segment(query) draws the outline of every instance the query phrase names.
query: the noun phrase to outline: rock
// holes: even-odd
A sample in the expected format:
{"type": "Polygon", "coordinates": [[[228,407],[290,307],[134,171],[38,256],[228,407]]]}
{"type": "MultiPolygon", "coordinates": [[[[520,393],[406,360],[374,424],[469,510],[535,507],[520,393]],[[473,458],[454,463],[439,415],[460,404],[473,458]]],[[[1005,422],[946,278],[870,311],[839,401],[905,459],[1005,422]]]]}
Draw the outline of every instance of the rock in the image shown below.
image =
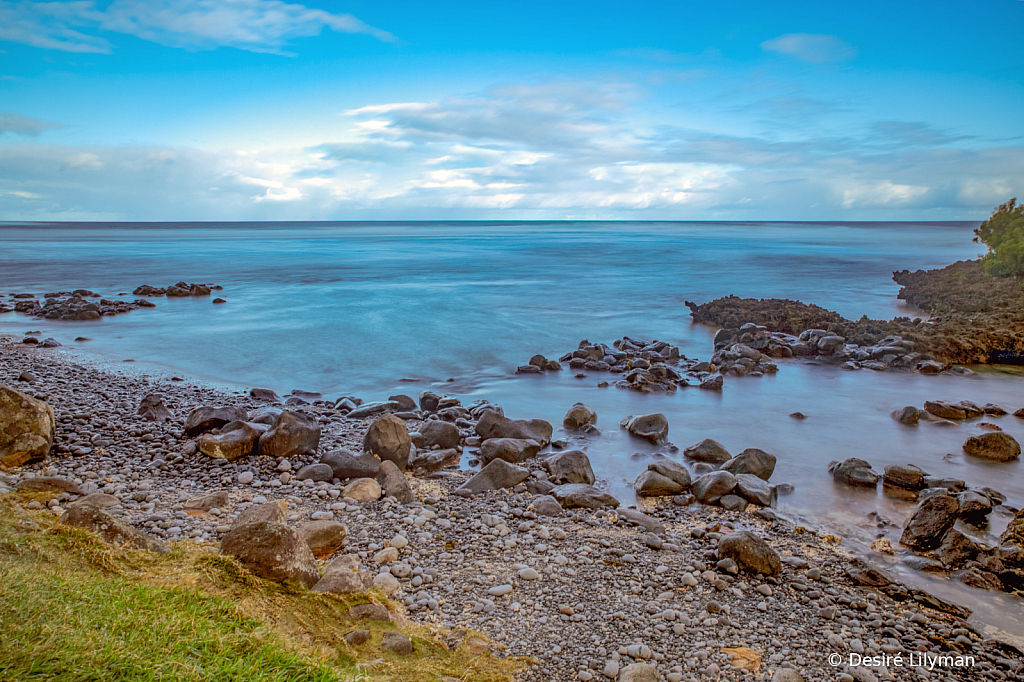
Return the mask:
{"type": "Polygon", "coordinates": [[[627,416],[620,422],[620,426],[628,431],[631,435],[648,441],[656,445],[666,444],[669,428],[667,419],[663,413],[656,413],[647,415],[633,416],[627,416]]]}
{"type": "Polygon", "coordinates": [[[536,514],[543,516],[561,516],[563,512],[563,508],[555,498],[545,494],[535,497],[532,503],[533,509],[536,514]]]}
{"type": "Polygon", "coordinates": [[[269,405],[265,405],[249,412],[246,421],[256,424],[262,424],[269,427],[274,423],[284,410],[280,407],[269,405]]]}
{"type": "Polygon", "coordinates": [[[475,426],[475,433],[483,440],[498,438],[508,438],[524,440],[535,440],[541,448],[550,443],[553,429],[550,423],[540,419],[534,419],[529,421],[509,419],[492,410],[486,410],[475,426]]]}
{"type": "Polygon", "coordinates": [[[232,461],[257,454],[260,447],[260,438],[265,432],[265,426],[242,421],[233,421],[224,425],[219,434],[203,433],[196,441],[196,445],[200,452],[212,458],[232,461]]]}
{"type": "Polygon", "coordinates": [[[689,472],[682,464],[666,459],[653,462],[648,465],[648,469],[675,482],[681,486],[683,491],[689,490],[691,484],[691,477],[689,472]]]}
{"type": "Polygon", "coordinates": [[[720,470],[729,472],[735,475],[744,474],[752,474],[768,482],[776,466],[777,457],[757,448],[748,448],[721,465],[720,470]]]}
{"type": "Polygon", "coordinates": [[[152,536],[123,522],[102,510],[98,504],[84,504],[80,502],[69,505],[57,522],[62,525],[82,528],[95,532],[107,543],[116,546],[125,546],[146,550],[157,553],[166,553],[172,551],[166,543],[152,536]]]}
{"type": "Polygon", "coordinates": [[[40,476],[22,479],[16,487],[19,492],[50,492],[59,493],[63,492],[72,493],[78,493],[79,485],[72,480],[59,476],[40,476]]]}
{"type": "Polygon", "coordinates": [[[956,528],[950,528],[943,536],[936,552],[937,556],[947,569],[959,568],[965,563],[976,558],[983,549],[956,528]]]}
{"type": "Polygon", "coordinates": [[[749,503],[743,498],[733,494],[725,494],[718,500],[718,504],[723,508],[729,511],[740,512],[745,511],[749,503]]]}
{"type": "Polygon", "coordinates": [[[414,651],[414,645],[408,636],[396,631],[388,631],[383,633],[381,647],[402,656],[406,656],[411,655],[414,651]]]}
{"type": "Polygon", "coordinates": [[[315,418],[300,412],[285,410],[278,417],[274,423],[259,439],[261,454],[271,457],[282,457],[287,458],[308,453],[315,453],[319,444],[321,433],[321,429],[315,418]]]}
{"type": "Polygon", "coordinates": [[[412,397],[402,394],[389,396],[388,400],[397,404],[397,409],[400,411],[411,412],[416,410],[418,406],[416,401],[412,397]]]}
{"type": "Polygon", "coordinates": [[[871,469],[871,465],[864,460],[856,458],[848,458],[830,469],[835,482],[851,486],[868,487],[875,487],[879,478],[878,474],[871,469]]]}
{"type": "Polygon", "coordinates": [[[416,501],[416,497],[404,473],[399,469],[395,463],[388,460],[382,461],[377,477],[385,496],[394,498],[401,504],[409,504],[416,501]]]}
{"type": "MultiPolygon", "coordinates": [[[[399,409],[398,403],[391,401],[382,401],[362,404],[348,412],[346,416],[350,419],[364,419],[371,416],[393,412],[399,409]]],[[[338,401],[338,409],[347,406],[347,398],[343,398],[338,401]]]]}
{"type": "Polygon", "coordinates": [[[354,606],[348,609],[345,613],[345,618],[352,620],[371,620],[383,622],[390,622],[392,618],[386,607],[379,604],[369,603],[354,606]]]}
{"type": "Polygon", "coordinates": [[[580,508],[599,509],[605,507],[619,507],[619,501],[609,494],[591,485],[583,484],[563,484],[554,488],[550,494],[565,508],[580,508]]]}
{"type": "Polygon", "coordinates": [[[310,521],[299,528],[299,535],[309,548],[315,558],[322,559],[331,555],[343,545],[348,531],[346,526],[336,521],[331,520],[310,521]]]}
{"type": "Polygon", "coordinates": [[[242,408],[233,406],[220,407],[204,406],[193,410],[186,419],[183,429],[184,435],[191,438],[220,428],[231,422],[237,421],[244,422],[248,415],[242,408]]]}
{"type": "Polygon", "coordinates": [[[714,464],[721,464],[733,458],[728,451],[719,443],[712,439],[705,439],[695,445],[685,448],[683,454],[691,459],[701,462],[706,462],[714,464]]]}
{"type": "Polygon", "coordinates": [[[711,390],[722,390],[724,386],[724,377],[720,374],[716,374],[704,378],[699,385],[699,388],[711,390]]]}
{"type": "Polygon", "coordinates": [[[1024,509],[1017,511],[1005,530],[1000,536],[1000,546],[1015,546],[1024,547],[1024,509]]]}
{"type": "Polygon", "coordinates": [[[640,474],[633,485],[635,493],[639,496],[648,497],[669,496],[679,494],[686,489],[677,482],[655,471],[648,469],[640,474]]]}
{"type": "Polygon", "coordinates": [[[926,401],[924,404],[924,409],[931,414],[944,419],[957,421],[967,419],[967,414],[965,409],[961,406],[950,403],[946,401],[926,401]]]}
{"type": "Polygon", "coordinates": [[[553,454],[543,461],[549,473],[549,481],[556,485],[568,483],[577,483],[592,484],[596,482],[596,477],[591,466],[589,459],[585,453],[579,450],[569,450],[553,454]]]}
{"type": "Polygon", "coordinates": [[[335,477],[332,467],[323,463],[317,463],[304,466],[295,474],[295,480],[311,480],[318,483],[322,481],[329,482],[335,477]]]}
{"type": "Polygon", "coordinates": [[[342,497],[350,498],[360,503],[365,503],[375,501],[380,499],[382,492],[382,487],[375,479],[369,478],[357,478],[351,480],[341,491],[342,497]]]}
{"type": "Polygon", "coordinates": [[[224,536],[221,542],[221,553],[238,559],[243,566],[258,576],[277,582],[293,581],[305,584],[307,588],[313,587],[320,579],[315,558],[298,531],[280,523],[258,522],[233,527],[224,536]]]}
{"type": "Polygon", "coordinates": [[[184,508],[207,512],[215,508],[226,509],[230,503],[229,493],[225,490],[220,490],[200,497],[188,500],[184,504],[184,508]]]}
{"type": "Polygon", "coordinates": [[[945,494],[939,494],[920,501],[914,512],[905,524],[900,543],[912,549],[919,551],[926,551],[934,549],[939,546],[945,533],[954,526],[959,514],[959,503],[956,498],[945,494]]]}
{"type": "Polygon", "coordinates": [[[799,672],[792,668],[777,668],[770,682],[805,682],[804,677],[799,672]]]}
{"type": "Polygon", "coordinates": [[[968,438],[963,447],[963,451],[970,456],[1001,462],[1007,462],[1017,459],[1021,453],[1021,446],[1014,437],[1004,432],[991,432],[968,438]]]}
{"type": "Polygon", "coordinates": [[[744,571],[773,576],[781,574],[781,560],[777,552],[768,545],[760,536],[748,531],[736,531],[726,535],[720,539],[718,546],[718,558],[723,559],[728,558],[734,560],[740,569],[744,571]]]}
{"type": "Polygon", "coordinates": [[[265,522],[280,524],[284,524],[287,518],[288,511],[287,504],[282,500],[278,500],[273,502],[267,502],[263,504],[253,506],[240,512],[232,524],[231,528],[239,528],[246,525],[265,522]]]}
{"type": "Polygon", "coordinates": [[[375,455],[383,461],[392,461],[402,472],[407,468],[412,442],[404,420],[392,414],[385,414],[372,423],[363,438],[363,447],[365,452],[375,455]]]}
{"type": "Polygon", "coordinates": [[[729,472],[715,471],[696,478],[692,484],[691,491],[697,501],[706,504],[713,504],[719,501],[721,497],[732,492],[737,483],[736,477],[729,472]]]}
{"type": "Polygon", "coordinates": [[[333,472],[333,477],[342,480],[354,478],[375,478],[378,474],[381,462],[374,455],[367,453],[355,454],[345,448],[341,448],[327,452],[321,456],[320,462],[330,467],[333,472]]]}
{"type": "Polygon", "coordinates": [[[742,473],[736,475],[736,482],[735,493],[747,501],[766,507],[771,506],[772,496],[772,490],[766,480],[761,477],[751,474],[742,473]]]}
{"type": "Polygon", "coordinates": [[[458,465],[462,452],[460,448],[449,448],[451,449],[437,450],[418,451],[411,456],[408,466],[409,469],[417,470],[417,472],[430,472],[437,471],[450,465],[458,465]]]}
{"type": "Polygon", "coordinates": [[[429,450],[437,445],[440,449],[449,449],[458,447],[461,440],[461,435],[458,428],[453,423],[437,420],[428,422],[419,430],[423,441],[422,447],[429,450]]]}
{"type": "Polygon", "coordinates": [[[531,439],[501,438],[494,438],[483,441],[481,445],[479,457],[482,463],[486,464],[496,459],[500,459],[510,463],[517,464],[536,456],[541,446],[538,441],[531,439]]]}
{"type": "Polygon", "coordinates": [[[889,414],[892,418],[902,424],[909,425],[913,425],[918,424],[921,417],[921,411],[917,408],[913,406],[907,406],[893,411],[889,414]]]}
{"type": "Polygon", "coordinates": [[[55,418],[53,410],[48,404],[4,385],[0,384],[0,467],[5,468],[18,467],[41,461],[46,457],[52,447],[55,434],[55,418]]]}
{"type": "Polygon", "coordinates": [[[351,632],[343,636],[344,641],[351,646],[360,646],[371,640],[371,633],[369,630],[362,629],[351,632]]]}
{"type": "Polygon", "coordinates": [[[438,394],[431,391],[426,391],[421,393],[418,401],[420,409],[429,413],[437,412],[440,401],[443,398],[438,394]]]}
{"type": "Polygon", "coordinates": [[[799,411],[788,414],[789,417],[798,420],[803,420],[807,419],[807,415],[799,411]]]}
{"type": "Polygon", "coordinates": [[[269,389],[259,388],[254,388],[250,390],[249,395],[256,400],[260,400],[279,403],[283,401],[274,390],[269,389]]]}
{"type": "Polygon", "coordinates": [[[563,427],[570,430],[578,430],[585,426],[596,424],[597,418],[596,412],[587,405],[581,402],[576,402],[568,411],[563,419],[563,427]]]}
{"type": "Polygon", "coordinates": [[[164,421],[173,419],[173,414],[169,408],[165,405],[161,394],[147,394],[140,402],[137,414],[149,421],[164,421]]]}
{"type": "Polygon", "coordinates": [[[992,502],[990,498],[983,494],[972,490],[961,493],[957,496],[960,505],[959,512],[959,518],[964,521],[973,525],[985,525],[988,515],[992,510],[992,502]]]}
{"type": "Polygon", "coordinates": [[[658,682],[659,678],[659,674],[657,668],[651,665],[644,663],[634,663],[625,667],[620,670],[617,678],[617,682],[658,682]]]}
{"type": "Polygon", "coordinates": [[[984,406],[983,410],[986,415],[1001,416],[1006,415],[1007,411],[999,405],[989,403],[984,406]]]}
{"type": "Polygon", "coordinates": [[[985,409],[970,401],[964,400],[957,403],[957,406],[963,409],[966,415],[966,418],[970,419],[980,417],[985,414],[985,409]]]}
{"type": "Polygon", "coordinates": [[[923,489],[925,484],[924,477],[928,475],[918,467],[914,465],[887,465],[884,470],[883,479],[883,485],[907,490],[916,491],[923,489]]]}
{"type": "Polygon", "coordinates": [[[499,489],[513,487],[530,477],[530,473],[527,469],[513,465],[501,459],[494,459],[485,466],[477,473],[456,490],[456,494],[466,496],[499,489]]]}

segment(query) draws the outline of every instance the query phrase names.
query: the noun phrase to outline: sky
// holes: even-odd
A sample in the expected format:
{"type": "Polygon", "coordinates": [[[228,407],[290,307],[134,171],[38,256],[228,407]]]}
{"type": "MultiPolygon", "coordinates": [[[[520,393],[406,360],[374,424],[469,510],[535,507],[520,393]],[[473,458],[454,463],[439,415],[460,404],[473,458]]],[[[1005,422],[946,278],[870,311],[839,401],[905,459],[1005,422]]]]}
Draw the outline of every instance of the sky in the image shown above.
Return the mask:
{"type": "Polygon", "coordinates": [[[1017,28],[1024,24],[1024,1],[749,2],[443,1],[125,0],[50,2],[0,0],[0,221],[411,220],[982,220],[1011,196],[1024,196],[1024,56],[1017,28]]]}

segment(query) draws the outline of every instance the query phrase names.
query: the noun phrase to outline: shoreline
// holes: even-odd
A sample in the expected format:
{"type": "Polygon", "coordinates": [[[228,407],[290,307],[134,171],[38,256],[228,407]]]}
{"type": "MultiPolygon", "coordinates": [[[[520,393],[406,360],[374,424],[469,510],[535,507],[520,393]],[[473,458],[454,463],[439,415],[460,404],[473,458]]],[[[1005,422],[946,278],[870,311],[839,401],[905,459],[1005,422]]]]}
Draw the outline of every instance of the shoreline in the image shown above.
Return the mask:
{"type": "MultiPolygon", "coordinates": [[[[712,664],[729,679],[746,676],[729,666],[721,647],[753,647],[763,655],[762,673],[790,662],[807,679],[834,679],[835,671],[823,657],[831,650],[887,653],[877,632],[896,623],[920,633],[910,615],[923,610],[853,585],[845,573],[852,557],[827,539],[795,528],[773,514],[731,513],[717,507],[678,507],[665,499],[644,511],[661,527],[661,550],[644,529],[627,528],[619,513],[568,511],[560,517],[538,517],[529,509],[533,496],[527,490],[499,491],[468,499],[452,494],[469,474],[453,469],[410,480],[419,501],[405,507],[383,501],[356,505],[336,502],[340,485],[298,486],[281,483],[280,462],[264,456],[224,465],[190,449],[178,430],[187,409],[201,405],[236,403],[252,409],[265,403],[188,378],[181,383],[82,365],[13,343],[0,342],[0,361],[8,374],[30,362],[52,374],[32,390],[55,400],[59,423],[64,416],[86,421],[74,415],[105,411],[102,421],[135,425],[121,441],[78,457],[59,457],[45,466],[83,483],[91,472],[122,500],[114,512],[135,525],[164,538],[193,535],[214,544],[231,516],[258,499],[287,499],[292,524],[326,511],[349,527],[349,552],[355,552],[368,571],[373,571],[372,557],[401,533],[411,536],[397,563],[422,571],[399,579],[401,601],[412,599],[408,618],[447,627],[479,629],[512,654],[536,657],[539,663],[519,680],[601,679],[613,660],[654,663],[666,679],[702,679],[712,664]],[[725,522],[763,534],[780,553],[794,558],[776,579],[716,572],[708,554],[725,522]],[[144,392],[163,392],[177,417],[167,428],[132,416],[144,392]],[[227,490],[231,501],[220,517],[183,515],[185,501],[218,490],[227,490]],[[511,596],[487,596],[487,585],[512,584],[511,596]],[[519,563],[537,569],[541,580],[517,579],[519,563]],[[874,611],[887,615],[872,629],[857,617],[874,611]],[[836,599],[850,593],[863,597],[848,609],[836,599]],[[473,557],[446,550],[449,543],[474,549],[473,557]],[[238,473],[253,471],[253,484],[238,484],[238,473]],[[437,582],[413,581],[433,569],[437,582]],[[817,568],[826,581],[806,577],[810,568],[817,568]],[[596,583],[606,599],[590,600],[596,583]],[[494,527],[479,521],[486,513],[496,520],[494,527]],[[429,528],[434,533],[417,537],[416,528],[429,528]],[[836,629],[831,640],[820,628],[836,629]],[[813,563],[798,569],[801,557],[813,563]],[[789,629],[796,613],[800,627],[789,629]]],[[[298,408],[315,414],[324,426],[321,451],[343,446],[359,452],[366,424],[312,405],[298,408]]],[[[948,632],[965,628],[973,646],[984,651],[981,638],[943,614],[927,611],[924,621],[948,632]]],[[[976,679],[972,670],[949,670],[953,679],[976,679]]],[[[313,458],[290,461],[292,471],[313,458]]],[[[891,669],[897,679],[909,671],[891,669]]],[[[422,422],[409,420],[410,431],[422,422]]]]}

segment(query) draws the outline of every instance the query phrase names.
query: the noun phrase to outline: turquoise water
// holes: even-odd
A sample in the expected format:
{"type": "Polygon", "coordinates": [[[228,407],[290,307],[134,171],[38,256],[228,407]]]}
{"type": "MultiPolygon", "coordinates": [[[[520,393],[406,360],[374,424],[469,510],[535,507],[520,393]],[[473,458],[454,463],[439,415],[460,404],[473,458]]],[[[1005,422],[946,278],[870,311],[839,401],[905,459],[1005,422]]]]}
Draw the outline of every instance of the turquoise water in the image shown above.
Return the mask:
{"type": "MultiPolygon", "coordinates": [[[[916,463],[933,475],[963,478],[973,487],[990,486],[1003,492],[1014,506],[1024,505],[1024,464],[987,464],[963,457],[960,446],[977,426],[903,428],[887,416],[893,408],[939,399],[1000,403],[1011,411],[1024,406],[1024,380],[1019,374],[988,369],[970,377],[930,377],[899,373],[849,372],[804,362],[782,361],[777,376],[728,378],[723,393],[682,389],[674,395],[644,395],[595,385],[609,374],[576,379],[573,372],[515,377],[511,372],[536,352],[557,358],[585,339],[609,343],[625,335],[676,343],[688,357],[709,358],[713,329],[692,324],[684,300],[703,302],[725,295],[797,298],[857,318],[920,314],[897,301],[892,270],[940,267],[979,254],[971,239],[974,223],[586,223],[178,224],[0,225],[0,293],[88,288],[111,298],[145,283],[162,287],[181,280],[222,284],[227,305],[213,306],[210,299],[155,299],[157,308],[91,322],[50,322],[9,314],[0,316],[0,332],[39,331],[70,346],[78,335],[94,339],[76,346],[115,360],[127,359],[222,382],[271,388],[284,395],[295,388],[373,400],[434,388],[471,400],[484,398],[503,405],[509,417],[542,417],[557,425],[571,404],[582,400],[596,409],[603,434],[578,443],[591,457],[596,473],[620,499],[632,500],[629,484],[650,460],[652,448],[624,437],[617,424],[624,415],[663,411],[670,420],[670,440],[681,448],[711,436],[733,452],[757,446],[779,456],[774,480],[794,483],[796,492],[782,499],[781,509],[812,524],[838,529],[848,545],[863,549],[877,531],[865,515],[874,510],[900,525],[911,507],[877,493],[834,488],[826,472],[828,460],[859,456],[881,471],[888,463],[916,463]],[[796,410],[810,416],[802,422],[786,416],[796,410]]],[[[1020,602],[921,576],[911,578],[979,611],[976,622],[1024,633],[1024,609],[1020,602]]],[[[1009,416],[990,419],[1024,442],[1024,421],[1009,416]]],[[[1005,519],[995,519],[991,531],[998,532],[1005,519]]]]}

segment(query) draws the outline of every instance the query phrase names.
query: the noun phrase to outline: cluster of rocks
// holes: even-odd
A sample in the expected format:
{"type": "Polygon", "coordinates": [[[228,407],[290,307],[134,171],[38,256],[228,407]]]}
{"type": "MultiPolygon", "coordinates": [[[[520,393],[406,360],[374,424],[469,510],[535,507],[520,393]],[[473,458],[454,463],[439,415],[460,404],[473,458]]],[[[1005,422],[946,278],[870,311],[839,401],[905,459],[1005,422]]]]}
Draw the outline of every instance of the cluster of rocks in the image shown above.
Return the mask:
{"type": "MultiPolygon", "coordinates": [[[[751,675],[787,680],[866,679],[867,668],[833,668],[828,653],[969,652],[978,658],[975,668],[942,670],[949,679],[1013,679],[1024,672],[1021,653],[979,635],[952,607],[924,595],[852,581],[846,570],[852,559],[827,538],[799,529],[760,505],[741,513],[710,506],[680,506],[671,498],[641,497],[642,509],[627,509],[594,485],[593,471],[581,450],[548,451],[554,430],[546,421],[506,419],[499,407],[480,403],[467,407],[427,391],[412,411],[402,404],[365,417],[323,399],[285,409],[243,393],[226,393],[199,384],[151,379],[69,364],[17,344],[0,345],[0,372],[14,377],[28,369],[36,376],[21,397],[54,406],[56,448],[48,461],[12,468],[0,485],[30,490],[51,484],[52,500],[25,504],[61,516],[94,516],[91,527],[129,529],[147,535],[150,549],[161,551],[168,541],[194,539],[235,557],[253,572],[271,579],[293,579],[322,591],[361,592],[372,586],[397,599],[407,618],[451,630],[444,643],[535,659],[522,680],[751,679],[751,675]],[[285,458],[258,451],[232,460],[209,457],[198,448],[199,438],[223,435],[226,423],[193,437],[184,431],[197,406],[237,407],[251,424],[262,424],[256,411],[305,414],[320,427],[319,457],[308,450],[285,458]],[[352,482],[378,480],[371,468],[398,467],[408,452],[401,493],[350,497],[352,482]],[[481,472],[463,471],[456,462],[412,477],[415,461],[466,445],[486,464],[481,472]],[[330,466],[331,480],[299,479],[303,469],[330,466]],[[330,529],[321,540],[315,522],[330,529]],[[490,642],[467,633],[481,631],[490,642]]],[[[360,618],[389,617],[371,596],[350,614],[353,630],[338,644],[358,650],[369,633],[358,628],[360,618]]],[[[624,420],[636,437],[667,441],[667,426],[652,414],[624,420]]],[[[594,426],[598,419],[589,408],[573,405],[563,421],[564,428],[594,426]]],[[[390,636],[398,653],[410,651],[400,637],[390,636]]]]}
{"type": "Polygon", "coordinates": [[[133,292],[134,295],[143,296],[164,296],[173,297],[206,296],[211,295],[213,291],[218,291],[224,288],[214,284],[206,284],[188,283],[183,280],[173,285],[166,287],[155,287],[148,285],[142,285],[136,288],[133,292]]]}
{"type": "MultiPolygon", "coordinates": [[[[102,298],[100,294],[85,289],[47,293],[42,295],[42,302],[32,293],[11,293],[12,304],[0,302],[0,313],[16,312],[42,319],[64,321],[78,321],[95,320],[105,316],[112,316],[130,312],[137,309],[156,307],[153,302],[143,298],[132,301],[102,298]]],[[[137,296],[161,296],[178,297],[211,295],[213,290],[223,290],[221,286],[181,282],[165,288],[158,288],[147,285],[140,286],[133,293],[137,296]]],[[[225,299],[217,298],[214,303],[224,303],[225,299]]]]}
{"type": "MultiPolygon", "coordinates": [[[[905,425],[915,425],[923,421],[939,424],[947,424],[968,420],[975,420],[985,417],[1000,417],[1009,413],[1001,406],[989,403],[982,407],[973,402],[964,400],[957,403],[945,401],[925,401],[923,410],[913,406],[906,406],[889,413],[892,418],[905,425]]],[[[1001,462],[1017,460],[1021,453],[1021,446],[1013,436],[1003,432],[999,426],[990,422],[977,422],[977,426],[987,432],[978,435],[968,437],[962,447],[965,454],[977,458],[1001,462]]],[[[1013,413],[1017,417],[1024,418],[1024,407],[1013,413]]]]}
{"type": "MultiPolygon", "coordinates": [[[[646,393],[674,391],[678,388],[696,384],[703,388],[718,389],[723,388],[723,380],[710,363],[687,358],[679,352],[679,348],[662,341],[646,341],[624,337],[612,343],[612,347],[602,343],[592,343],[587,340],[580,341],[577,349],[560,357],[558,361],[549,360],[541,355],[534,356],[528,364],[517,368],[517,373],[537,373],[561,370],[561,363],[568,363],[570,369],[579,370],[602,371],[625,376],[614,383],[616,387],[630,389],[646,393]]],[[[587,376],[581,372],[575,375],[581,378],[587,376]]],[[[608,383],[601,382],[602,387],[608,383]]]]}

